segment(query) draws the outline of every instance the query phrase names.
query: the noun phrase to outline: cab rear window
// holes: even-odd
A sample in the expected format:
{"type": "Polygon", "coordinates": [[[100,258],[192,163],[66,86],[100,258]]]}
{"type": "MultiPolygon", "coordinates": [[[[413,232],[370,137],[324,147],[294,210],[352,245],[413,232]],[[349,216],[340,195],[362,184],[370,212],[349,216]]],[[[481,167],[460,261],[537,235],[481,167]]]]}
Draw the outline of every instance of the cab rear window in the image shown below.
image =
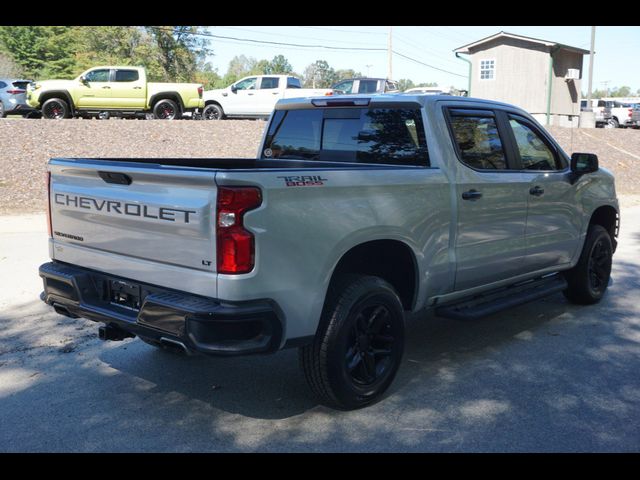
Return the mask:
{"type": "Polygon", "coordinates": [[[319,108],[298,110],[279,110],[275,112],[266,137],[262,158],[298,159],[341,162],[430,166],[421,112],[419,108],[319,108]]]}

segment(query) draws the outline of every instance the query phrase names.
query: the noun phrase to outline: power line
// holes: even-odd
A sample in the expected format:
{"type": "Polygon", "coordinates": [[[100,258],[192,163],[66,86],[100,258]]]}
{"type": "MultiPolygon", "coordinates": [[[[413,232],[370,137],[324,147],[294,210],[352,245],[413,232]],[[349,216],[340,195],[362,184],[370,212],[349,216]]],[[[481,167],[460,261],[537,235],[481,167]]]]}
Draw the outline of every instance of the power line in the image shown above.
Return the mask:
{"type": "MultiPolygon", "coordinates": [[[[240,31],[244,31],[261,35],[266,35],[273,36],[282,37],[282,33],[274,33],[255,30],[241,28],[235,27],[219,26],[215,26],[211,28],[227,29],[240,31]]],[[[332,42],[336,42],[338,40],[331,40],[322,38],[303,36],[299,36],[287,34],[287,38],[301,38],[309,40],[316,40],[332,42]]],[[[360,42],[350,41],[350,43],[355,44],[359,44],[366,45],[371,43],[369,42],[360,42]]]]}
{"type": "MultiPolygon", "coordinates": [[[[179,33],[222,39],[233,40],[241,42],[245,42],[261,44],[267,44],[283,46],[289,46],[305,48],[320,48],[332,50],[370,51],[385,51],[388,49],[382,48],[348,47],[339,47],[322,45],[302,44],[289,43],[250,39],[219,35],[208,33],[186,32],[181,32],[179,33]]],[[[174,29],[155,27],[149,27],[156,30],[165,31],[173,33],[177,33],[174,29]]]]}
{"type": "Polygon", "coordinates": [[[401,42],[414,49],[422,54],[426,52],[433,56],[438,57],[439,60],[448,62],[453,64],[460,65],[455,60],[446,57],[434,51],[424,47],[408,41],[409,40],[397,34],[393,36],[401,42]]]}
{"type": "Polygon", "coordinates": [[[393,53],[401,57],[414,62],[428,67],[437,70],[454,75],[459,77],[466,78],[467,78],[467,76],[439,68],[420,61],[413,58],[400,53],[394,50],[393,49],[393,53]]]}
{"type": "Polygon", "coordinates": [[[348,30],[329,28],[322,27],[306,26],[299,26],[299,28],[305,28],[317,30],[321,30],[338,32],[351,33],[365,34],[374,35],[382,35],[386,36],[388,34],[383,32],[378,32],[360,31],[348,30]]]}

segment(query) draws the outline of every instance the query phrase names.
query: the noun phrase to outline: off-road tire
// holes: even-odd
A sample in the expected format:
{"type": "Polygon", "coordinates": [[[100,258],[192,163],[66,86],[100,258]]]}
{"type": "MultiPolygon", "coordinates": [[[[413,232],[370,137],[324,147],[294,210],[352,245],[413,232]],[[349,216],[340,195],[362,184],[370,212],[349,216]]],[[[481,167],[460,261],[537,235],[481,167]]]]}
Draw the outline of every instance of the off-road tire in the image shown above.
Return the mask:
{"type": "Polygon", "coordinates": [[[202,120],[220,120],[224,119],[224,112],[221,106],[216,104],[210,104],[206,105],[202,113],[202,120]]]}
{"type": "Polygon", "coordinates": [[[574,268],[563,273],[568,283],[567,289],[563,292],[566,298],[573,303],[587,305],[599,302],[606,292],[611,270],[613,249],[610,234],[605,228],[599,225],[590,225],[587,234],[586,240],[578,262],[574,268]]]}
{"type": "Polygon", "coordinates": [[[168,99],[162,99],[155,104],[153,108],[153,115],[154,119],[169,120],[175,120],[181,118],[181,112],[179,107],[175,101],[168,99]]]}
{"type": "Polygon", "coordinates": [[[44,102],[41,109],[43,118],[59,120],[62,119],[70,117],[70,109],[68,103],[64,99],[58,98],[50,98],[44,102]]]}
{"type": "Polygon", "coordinates": [[[300,364],[310,388],[322,403],[330,407],[345,410],[361,408],[379,399],[393,381],[401,362],[404,348],[404,314],[401,301],[391,285],[379,277],[359,275],[346,275],[332,282],[314,341],[299,349],[300,364]],[[374,371],[372,383],[366,383],[372,378],[366,373],[374,371]],[[371,329],[359,328],[367,324],[371,329]],[[373,359],[373,365],[364,359],[373,359]],[[368,377],[364,382],[359,376],[368,377]]]}

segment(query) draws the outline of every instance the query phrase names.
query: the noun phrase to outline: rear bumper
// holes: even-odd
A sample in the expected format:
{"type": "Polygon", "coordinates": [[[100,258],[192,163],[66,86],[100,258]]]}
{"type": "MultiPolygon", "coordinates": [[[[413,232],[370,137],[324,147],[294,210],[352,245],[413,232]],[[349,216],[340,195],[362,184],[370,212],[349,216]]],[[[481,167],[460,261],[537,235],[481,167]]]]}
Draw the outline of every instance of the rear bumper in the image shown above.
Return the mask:
{"type": "Polygon", "coordinates": [[[49,262],[40,267],[39,272],[45,286],[40,298],[61,313],[74,315],[110,325],[129,333],[157,340],[182,343],[188,351],[214,355],[236,355],[273,352],[279,349],[284,331],[275,302],[266,299],[239,303],[230,303],[142,283],[58,262],[49,262]]]}

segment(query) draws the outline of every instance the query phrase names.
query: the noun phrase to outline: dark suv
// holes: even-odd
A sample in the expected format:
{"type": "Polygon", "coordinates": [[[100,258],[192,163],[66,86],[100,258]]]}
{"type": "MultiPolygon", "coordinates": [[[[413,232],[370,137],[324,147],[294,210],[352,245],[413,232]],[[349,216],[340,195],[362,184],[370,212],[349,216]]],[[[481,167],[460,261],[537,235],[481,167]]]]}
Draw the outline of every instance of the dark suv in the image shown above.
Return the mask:
{"type": "Polygon", "coordinates": [[[19,114],[25,116],[34,113],[34,109],[26,103],[26,89],[31,80],[12,79],[0,78],[0,118],[4,118],[8,114],[19,114]]]}
{"type": "Polygon", "coordinates": [[[342,94],[364,94],[387,93],[395,93],[399,92],[398,84],[394,81],[382,78],[368,78],[355,78],[342,80],[332,86],[331,88],[342,94]]]}

